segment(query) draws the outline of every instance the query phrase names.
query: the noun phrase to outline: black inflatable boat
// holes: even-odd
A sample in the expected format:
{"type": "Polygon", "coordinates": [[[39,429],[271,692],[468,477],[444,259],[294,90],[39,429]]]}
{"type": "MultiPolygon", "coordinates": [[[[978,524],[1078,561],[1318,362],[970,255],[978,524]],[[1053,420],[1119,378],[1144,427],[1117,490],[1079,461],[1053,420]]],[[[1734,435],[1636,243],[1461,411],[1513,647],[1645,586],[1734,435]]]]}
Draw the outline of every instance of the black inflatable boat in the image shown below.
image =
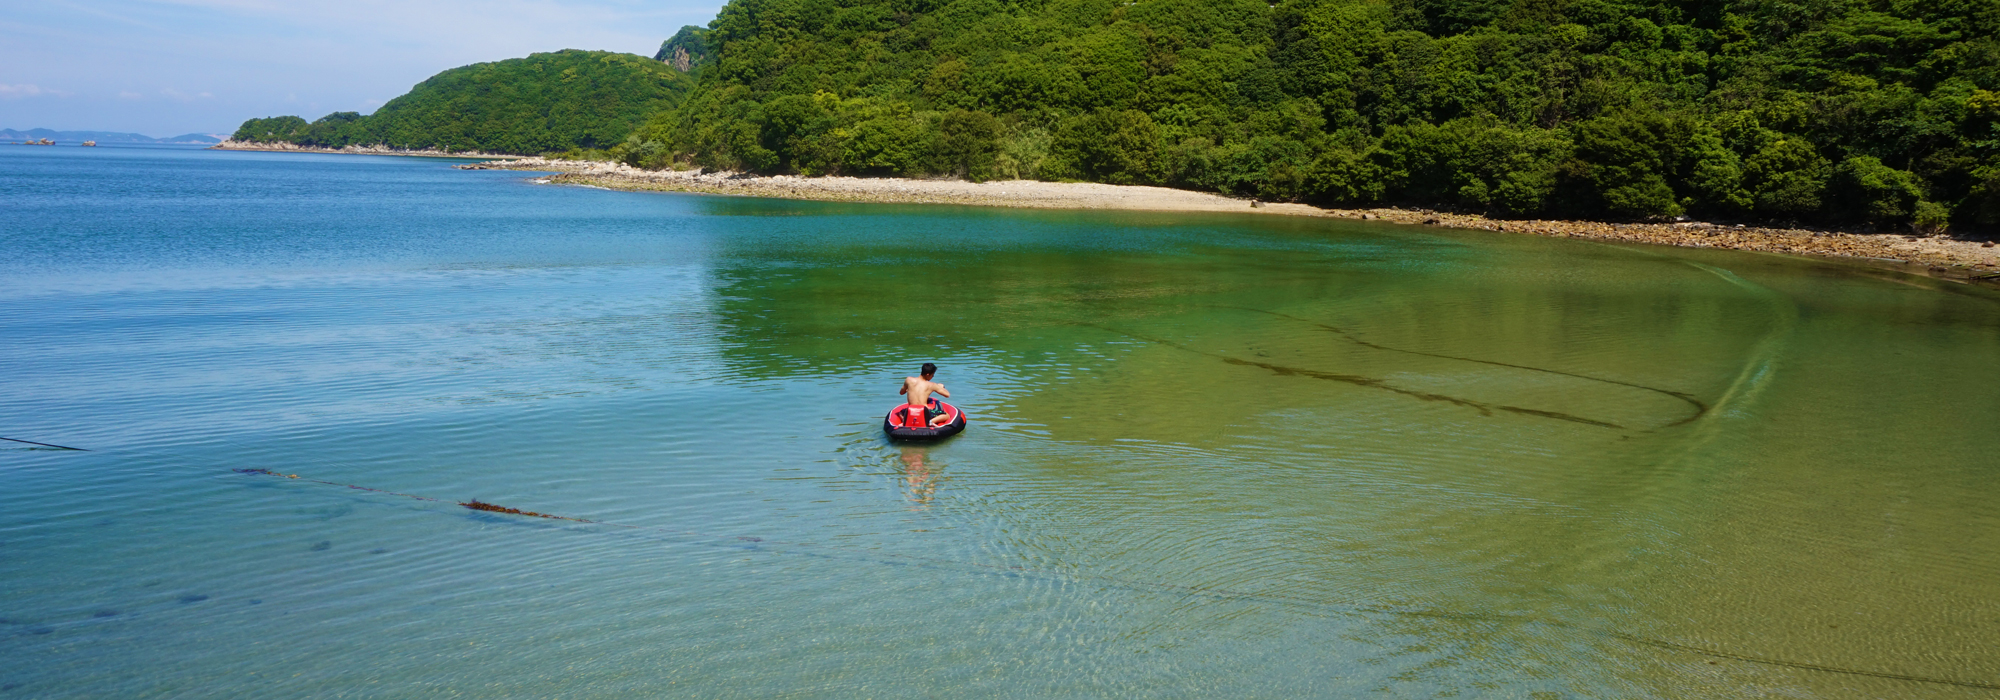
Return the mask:
{"type": "Polygon", "coordinates": [[[891,439],[908,440],[936,440],[951,436],[963,431],[966,425],[966,418],[960,410],[948,403],[933,398],[929,400],[930,406],[944,410],[949,421],[934,428],[929,426],[923,406],[900,405],[891,410],[884,420],[884,430],[891,439]]]}

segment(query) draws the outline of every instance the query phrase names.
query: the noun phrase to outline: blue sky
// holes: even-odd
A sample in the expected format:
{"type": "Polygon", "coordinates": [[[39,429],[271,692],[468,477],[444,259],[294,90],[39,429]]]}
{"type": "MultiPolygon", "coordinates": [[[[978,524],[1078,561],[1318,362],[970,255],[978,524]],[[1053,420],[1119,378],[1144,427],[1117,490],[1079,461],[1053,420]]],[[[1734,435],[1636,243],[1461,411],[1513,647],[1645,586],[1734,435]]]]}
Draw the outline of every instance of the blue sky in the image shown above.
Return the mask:
{"type": "Polygon", "coordinates": [[[370,112],[423,79],[447,68],[568,48],[620,51],[649,55],[684,24],[706,25],[724,0],[348,0],[333,2],[281,2],[270,0],[39,0],[11,3],[0,14],[0,128],[123,131],[164,137],[187,133],[229,133],[246,118],[293,114],[312,120],[334,111],[370,112]]]}

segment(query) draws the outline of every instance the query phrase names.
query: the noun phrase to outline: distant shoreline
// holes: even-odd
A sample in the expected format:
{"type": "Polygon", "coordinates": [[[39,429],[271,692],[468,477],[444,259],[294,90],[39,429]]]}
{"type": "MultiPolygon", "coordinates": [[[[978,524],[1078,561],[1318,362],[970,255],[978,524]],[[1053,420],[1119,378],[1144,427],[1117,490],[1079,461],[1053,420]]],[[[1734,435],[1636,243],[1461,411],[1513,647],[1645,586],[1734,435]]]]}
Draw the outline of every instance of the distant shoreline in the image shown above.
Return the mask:
{"type": "Polygon", "coordinates": [[[288,143],[267,143],[227,140],[207,148],[214,150],[342,154],[453,158],[479,158],[499,161],[524,158],[523,156],[477,152],[451,152],[434,149],[397,149],[380,146],[349,146],[338,149],[302,146],[288,143]]]}
{"type": "Polygon", "coordinates": [[[1615,223],[1549,220],[1497,220],[1481,216],[1394,208],[1326,209],[1300,204],[1264,203],[1201,192],[1154,187],[1024,181],[973,183],[960,180],[918,180],[899,178],[760,176],[726,172],[650,171],[615,163],[529,157],[462,165],[457,168],[557,172],[545,181],[631,191],[672,191],[826,201],[947,204],[1028,208],[1254,213],[1358,219],[1465,229],[1700,248],[1718,248],[1803,256],[1850,259],[1950,280],[2000,284],[2000,244],[1938,237],[1723,225],[1695,222],[1667,223],[1615,223]]]}

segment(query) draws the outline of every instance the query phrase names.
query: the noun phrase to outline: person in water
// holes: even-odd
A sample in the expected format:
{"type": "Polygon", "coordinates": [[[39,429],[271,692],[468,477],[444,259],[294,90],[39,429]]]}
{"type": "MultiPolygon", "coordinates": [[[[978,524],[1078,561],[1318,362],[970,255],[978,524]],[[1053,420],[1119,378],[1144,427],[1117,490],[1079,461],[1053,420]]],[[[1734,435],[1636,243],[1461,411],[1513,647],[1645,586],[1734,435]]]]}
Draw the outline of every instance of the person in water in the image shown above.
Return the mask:
{"type": "Polygon", "coordinates": [[[935,364],[927,362],[921,366],[920,377],[906,377],[904,384],[899,393],[908,396],[907,405],[925,407],[926,420],[931,427],[937,427],[948,421],[947,412],[941,408],[930,403],[932,393],[949,399],[951,395],[944,385],[931,381],[937,370],[935,364]]]}

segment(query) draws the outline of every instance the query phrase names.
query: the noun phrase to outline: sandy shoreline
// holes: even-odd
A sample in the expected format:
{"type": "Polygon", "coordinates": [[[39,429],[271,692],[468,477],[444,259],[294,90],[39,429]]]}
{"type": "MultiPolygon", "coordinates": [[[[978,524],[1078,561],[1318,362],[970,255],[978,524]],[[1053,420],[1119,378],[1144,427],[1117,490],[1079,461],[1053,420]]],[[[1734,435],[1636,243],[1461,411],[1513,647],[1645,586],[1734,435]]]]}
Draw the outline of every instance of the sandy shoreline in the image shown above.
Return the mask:
{"type": "Polygon", "coordinates": [[[448,152],[435,149],[396,149],[379,146],[349,146],[338,149],[302,146],[286,143],[263,143],[228,140],[207,148],[213,150],[344,154],[422,157],[480,158],[498,161],[525,158],[521,156],[476,152],[448,152]]]}
{"type": "Polygon", "coordinates": [[[1326,209],[1300,204],[1260,203],[1208,193],[1152,187],[1030,181],[973,183],[957,180],[919,180],[892,178],[757,176],[723,172],[649,171],[614,163],[525,158],[455,166],[464,169],[500,169],[559,173],[546,179],[551,183],[589,185],[621,190],[692,192],[831,201],[949,204],[1002,207],[1252,213],[1346,218],[1549,236],[1693,247],[1720,248],[1805,256],[1849,258],[1946,279],[2000,283],[2000,245],[1987,241],[1901,235],[1719,225],[1696,222],[1623,224],[1578,221],[1494,220],[1482,216],[1399,209],[1326,209]]]}

